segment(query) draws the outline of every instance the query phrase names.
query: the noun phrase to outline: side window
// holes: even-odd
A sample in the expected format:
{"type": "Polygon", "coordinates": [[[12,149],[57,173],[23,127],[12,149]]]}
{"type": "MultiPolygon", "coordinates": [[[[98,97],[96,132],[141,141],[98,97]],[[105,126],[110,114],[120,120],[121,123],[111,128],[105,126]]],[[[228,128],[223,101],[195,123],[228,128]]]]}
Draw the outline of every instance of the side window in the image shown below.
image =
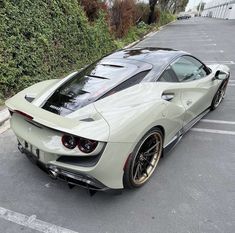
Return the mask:
{"type": "Polygon", "coordinates": [[[147,71],[143,71],[135,75],[118,85],[109,91],[104,94],[104,95],[99,98],[100,99],[104,98],[115,93],[123,90],[140,83],[145,77],[149,72],[151,70],[145,70],[147,71]]]}
{"type": "Polygon", "coordinates": [[[172,67],[168,67],[162,74],[158,80],[158,81],[163,82],[178,82],[178,80],[174,72],[171,68],[172,67]]]}
{"type": "Polygon", "coordinates": [[[208,75],[205,67],[201,62],[194,58],[190,56],[184,56],[180,58],[177,61],[172,64],[172,68],[176,74],[180,82],[186,82],[200,79],[208,75]]]}

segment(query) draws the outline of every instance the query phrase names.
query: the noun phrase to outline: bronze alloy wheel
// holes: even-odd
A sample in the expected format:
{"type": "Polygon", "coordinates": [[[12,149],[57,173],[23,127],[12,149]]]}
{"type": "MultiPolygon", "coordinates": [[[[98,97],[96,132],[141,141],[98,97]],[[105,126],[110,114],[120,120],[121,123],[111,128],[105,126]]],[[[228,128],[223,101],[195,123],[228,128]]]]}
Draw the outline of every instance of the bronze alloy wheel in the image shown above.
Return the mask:
{"type": "Polygon", "coordinates": [[[124,182],[125,186],[130,187],[128,188],[138,187],[142,185],[150,178],[156,167],[158,163],[161,156],[163,144],[163,139],[162,132],[157,128],[148,132],[140,141],[137,145],[136,148],[128,160],[124,177],[124,182]]]}
{"type": "Polygon", "coordinates": [[[226,89],[228,81],[227,79],[226,81],[224,81],[216,93],[212,102],[211,109],[213,110],[217,108],[225,96],[226,89]]]}

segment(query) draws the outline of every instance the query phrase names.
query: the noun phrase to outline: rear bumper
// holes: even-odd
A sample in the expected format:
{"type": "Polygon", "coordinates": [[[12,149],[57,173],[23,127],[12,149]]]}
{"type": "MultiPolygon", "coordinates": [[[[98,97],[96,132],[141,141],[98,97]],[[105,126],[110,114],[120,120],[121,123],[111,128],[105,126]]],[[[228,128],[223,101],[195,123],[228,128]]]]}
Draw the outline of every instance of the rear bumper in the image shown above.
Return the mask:
{"type": "Polygon", "coordinates": [[[61,167],[49,164],[45,164],[38,159],[35,155],[26,149],[19,143],[18,144],[18,149],[19,149],[21,153],[25,154],[30,161],[34,164],[35,164],[45,172],[52,178],[54,179],[58,179],[66,182],[69,186],[69,187],[78,186],[89,190],[96,191],[100,191],[112,193],[116,194],[121,192],[121,189],[112,189],[106,186],[102,183],[93,177],[85,174],[79,173],[72,171],[70,171],[61,167]]]}
{"type": "MultiPolygon", "coordinates": [[[[18,114],[13,114],[11,121],[11,126],[18,140],[24,149],[38,156],[36,163],[39,164],[53,165],[66,171],[70,171],[76,174],[84,174],[88,177],[93,177],[110,189],[123,189],[123,168],[127,158],[133,150],[134,143],[113,142],[105,141],[105,146],[101,151],[88,156],[83,154],[76,148],[73,150],[66,149],[61,142],[61,139],[63,132],[56,131],[45,127],[40,128],[33,124],[32,124],[18,114]]],[[[106,132],[106,128],[102,130],[106,132]]]]}

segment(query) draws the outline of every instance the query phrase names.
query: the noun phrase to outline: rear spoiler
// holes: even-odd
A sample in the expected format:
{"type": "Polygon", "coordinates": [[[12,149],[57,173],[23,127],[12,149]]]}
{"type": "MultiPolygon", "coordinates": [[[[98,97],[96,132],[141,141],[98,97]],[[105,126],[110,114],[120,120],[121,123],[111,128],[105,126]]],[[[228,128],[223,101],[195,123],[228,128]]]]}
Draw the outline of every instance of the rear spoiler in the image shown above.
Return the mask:
{"type": "MultiPolygon", "coordinates": [[[[9,110],[11,114],[17,113],[28,120],[34,122],[51,129],[78,136],[84,137],[95,140],[103,141],[107,141],[109,137],[109,127],[107,123],[99,113],[99,118],[97,118],[92,121],[82,121],[80,116],[79,118],[79,110],[74,114],[70,114],[66,116],[61,116],[45,110],[40,107],[36,106],[32,103],[28,102],[25,98],[25,92],[22,91],[8,100],[5,103],[9,110]]],[[[97,115],[97,112],[92,103],[87,108],[87,114],[92,115],[97,115]]]]}

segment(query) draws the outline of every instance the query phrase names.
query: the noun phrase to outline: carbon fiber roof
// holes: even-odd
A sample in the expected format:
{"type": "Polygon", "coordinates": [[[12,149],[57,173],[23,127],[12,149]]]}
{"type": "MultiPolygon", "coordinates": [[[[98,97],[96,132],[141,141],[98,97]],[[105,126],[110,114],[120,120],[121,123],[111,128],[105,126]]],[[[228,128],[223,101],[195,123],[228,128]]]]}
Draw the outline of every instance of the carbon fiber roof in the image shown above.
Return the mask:
{"type": "Polygon", "coordinates": [[[118,58],[116,59],[131,60],[136,60],[152,64],[155,68],[156,69],[160,69],[164,67],[168,64],[175,58],[177,57],[188,53],[181,51],[168,48],[167,48],[166,48],[144,47],[146,48],[132,48],[128,49],[120,50],[111,54],[104,58],[108,59],[112,58],[113,59],[118,58]]]}

